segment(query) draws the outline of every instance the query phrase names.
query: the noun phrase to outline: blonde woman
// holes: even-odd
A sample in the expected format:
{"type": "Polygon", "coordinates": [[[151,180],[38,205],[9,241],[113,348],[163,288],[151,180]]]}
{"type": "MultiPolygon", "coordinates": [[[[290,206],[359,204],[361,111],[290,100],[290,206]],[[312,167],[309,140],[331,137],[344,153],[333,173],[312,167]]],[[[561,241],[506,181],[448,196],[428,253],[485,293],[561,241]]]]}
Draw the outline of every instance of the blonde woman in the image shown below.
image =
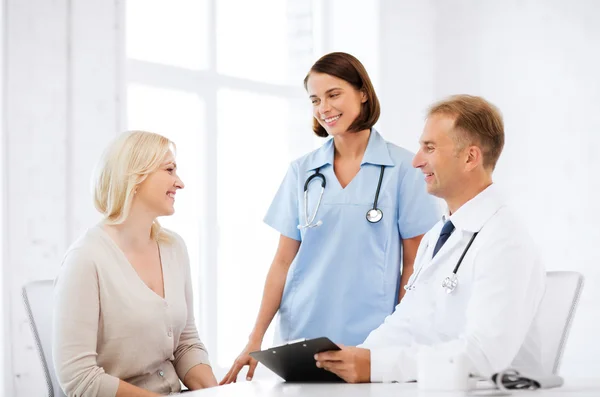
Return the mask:
{"type": "Polygon", "coordinates": [[[190,390],[213,386],[217,383],[209,363],[207,351],[198,336],[193,313],[189,261],[185,244],[177,234],[162,228],[155,218],[174,214],[175,193],[185,186],[177,174],[173,143],[158,134],[137,131],[124,134],[109,147],[99,167],[94,194],[95,207],[103,216],[103,221],[90,229],[68,249],[55,285],[53,355],[57,377],[67,396],[98,397],[149,397],[181,391],[180,379],[190,390]]]}

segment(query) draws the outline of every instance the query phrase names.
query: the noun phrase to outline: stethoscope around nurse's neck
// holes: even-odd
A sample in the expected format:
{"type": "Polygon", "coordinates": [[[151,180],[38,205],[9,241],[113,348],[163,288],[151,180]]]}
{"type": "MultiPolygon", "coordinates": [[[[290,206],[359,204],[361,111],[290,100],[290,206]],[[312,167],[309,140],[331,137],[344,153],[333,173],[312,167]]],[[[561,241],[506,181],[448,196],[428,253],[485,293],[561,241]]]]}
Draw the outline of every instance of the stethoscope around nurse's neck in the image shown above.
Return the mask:
{"type": "MultiPolygon", "coordinates": [[[[320,172],[320,168],[317,168],[313,174],[306,179],[304,186],[304,217],[305,223],[304,225],[300,224],[296,227],[299,229],[305,229],[317,227],[323,224],[322,220],[314,221],[319,210],[326,185],[326,177],[320,172]],[[309,218],[308,211],[308,189],[310,182],[316,179],[321,179],[321,191],[313,214],[309,218]]],[[[366,220],[371,223],[378,223],[383,217],[383,212],[378,208],[377,204],[385,168],[385,166],[381,165],[380,175],[372,208],[366,212],[366,220]]]]}
{"type": "MultiPolygon", "coordinates": [[[[479,232],[475,232],[469,241],[466,247],[462,253],[451,274],[443,280],[441,287],[442,286],[447,294],[451,294],[458,286],[458,280],[457,273],[463,260],[465,256],[472,244],[478,233],[479,232]]],[[[405,285],[404,288],[407,292],[415,289],[415,284],[418,279],[423,268],[425,264],[422,264],[417,271],[417,273],[411,278],[410,282],[405,285]]]]}

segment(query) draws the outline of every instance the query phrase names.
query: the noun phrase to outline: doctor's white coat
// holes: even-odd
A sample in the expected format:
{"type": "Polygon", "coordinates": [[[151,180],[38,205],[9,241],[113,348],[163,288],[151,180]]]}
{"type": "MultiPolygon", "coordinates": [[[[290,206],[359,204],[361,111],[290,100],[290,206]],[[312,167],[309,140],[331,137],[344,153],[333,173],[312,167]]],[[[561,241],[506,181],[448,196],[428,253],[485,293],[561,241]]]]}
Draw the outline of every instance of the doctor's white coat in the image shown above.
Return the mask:
{"type": "Polygon", "coordinates": [[[443,225],[448,219],[447,215],[424,236],[415,259],[414,273],[407,283],[415,288],[408,291],[402,301],[380,327],[371,332],[361,347],[371,349],[371,382],[384,382],[417,380],[418,365],[417,356],[420,349],[433,347],[438,351],[454,356],[465,354],[472,365],[471,372],[487,376],[510,367],[535,373],[541,370],[540,326],[534,319],[545,290],[545,270],[541,262],[533,241],[516,215],[507,206],[496,186],[491,185],[449,217],[456,229],[432,260],[433,251],[443,225]],[[450,295],[440,285],[450,275],[474,232],[479,232],[467,253],[457,273],[458,285],[450,295]]]}

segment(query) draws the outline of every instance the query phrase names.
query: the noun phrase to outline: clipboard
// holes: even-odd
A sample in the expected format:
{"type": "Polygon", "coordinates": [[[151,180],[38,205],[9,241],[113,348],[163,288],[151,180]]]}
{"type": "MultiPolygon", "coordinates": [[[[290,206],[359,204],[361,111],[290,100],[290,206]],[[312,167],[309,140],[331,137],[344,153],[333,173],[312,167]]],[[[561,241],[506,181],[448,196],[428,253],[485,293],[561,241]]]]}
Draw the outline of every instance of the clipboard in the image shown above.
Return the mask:
{"type": "Polygon", "coordinates": [[[321,337],[313,339],[300,341],[259,351],[248,353],[252,357],[279,376],[287,382],[322,382],[326,383],[339,382],[345,381],[333,373],[321,368],[317,368],[314,355],[325,351],[340,350],[339,347],[326,337],[321,337]]]}

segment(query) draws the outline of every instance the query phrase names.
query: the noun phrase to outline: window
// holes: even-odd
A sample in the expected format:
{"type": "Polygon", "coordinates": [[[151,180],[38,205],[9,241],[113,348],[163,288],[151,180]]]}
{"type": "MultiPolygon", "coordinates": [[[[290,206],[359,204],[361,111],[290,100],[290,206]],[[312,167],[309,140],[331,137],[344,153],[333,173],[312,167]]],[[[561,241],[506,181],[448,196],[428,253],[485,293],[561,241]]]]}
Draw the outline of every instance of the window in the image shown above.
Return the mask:
{"type": "Polygon", "coordinates": [[[208,30],[209,24],[209,4],[207,0],[128,0],[126,8],[126,21],[127,29],[126,38],[127,58],[197,70],[206,70],[209,66],[208,60],[209,52],[208,30]]]}
{"type": "MultiPolygon", "coordinates": [[[[203,101],[196,94],[137,84],[130,84],[127,91],[128,103],[128,129],[138,129],[156,132],[162,134],[176,143],[178,173],[185,185],[183,193],[178,194],[176,200],[176,212],[173,216],[158,220],[162,225],[179,233],[186,242],[190,258],[192,277],[192,284],[195,291],[200,289],[198,272],[199,268],[196,264],[200,263],[199,245],[200,241],[200,212],[204,198],[199,189],[201,178],[199,156],[205,146],[202,142],[202,138],[205,134],[205,109],[203,101]]],[[[198,295],[195,295],[194,307],[199,308],[198,295]]]]}
{"type": "Polygon", "coordinates": [[[216,63],[218,72],[227,75],[276,84],[290,84],[298,87],[312,60],[311,8],[307,6],[307,2],[272,0],[253,1],[241,0],[219,0],[217,4],[216,44],[218,49],[216,63]],[[295,67],[299,63],[300,68],[295,67]]]}
{"type": "MultiPolygon", "coordinates": [[[[158,132],[172,139],[177,144],[177,163],[186,188],[177,196],[175,216],[159,220],[162,224],[178,232],[186,241],[190,255],[195,299],[195,313],[200,334],[210,351],[216,372],[229,367],[246,342],[258,310],[265,278],[277,245],[278,234],[262,223],[262,219],[291,161],[321,143],[310,134],[311,108],[301,83],[305,74],[317,56],[313,46],[321,39],[314,35],[312,27],[316,1],[246,0],[128,0],[126,9],[127,99],[128,128],[158,132]]],[[[272,331],[265,338],[265,345],[272,343],[272,331]]]]}
{"type": "Polygon", "coordinates": [[[220,337],[218,341],[219,365],[228,366],[239,353],[240,347],[230,342],[247,340],[259,306],[267,270],[277,246],[278,236],[261,222],[270,200],[278,187],[290,159],[287,146],[289,141],[281,129],[289,118],[290,107],[286,98],[222,88],[218,93],[218,130],[224,133],[218,134],[217,173],[218,222],[218,238],[221,243],[217,254],[219,258],[217,304],[219,315],[217,325],[220,337]],[[242,328],[235,324],[249,324],[242,328]]]}

